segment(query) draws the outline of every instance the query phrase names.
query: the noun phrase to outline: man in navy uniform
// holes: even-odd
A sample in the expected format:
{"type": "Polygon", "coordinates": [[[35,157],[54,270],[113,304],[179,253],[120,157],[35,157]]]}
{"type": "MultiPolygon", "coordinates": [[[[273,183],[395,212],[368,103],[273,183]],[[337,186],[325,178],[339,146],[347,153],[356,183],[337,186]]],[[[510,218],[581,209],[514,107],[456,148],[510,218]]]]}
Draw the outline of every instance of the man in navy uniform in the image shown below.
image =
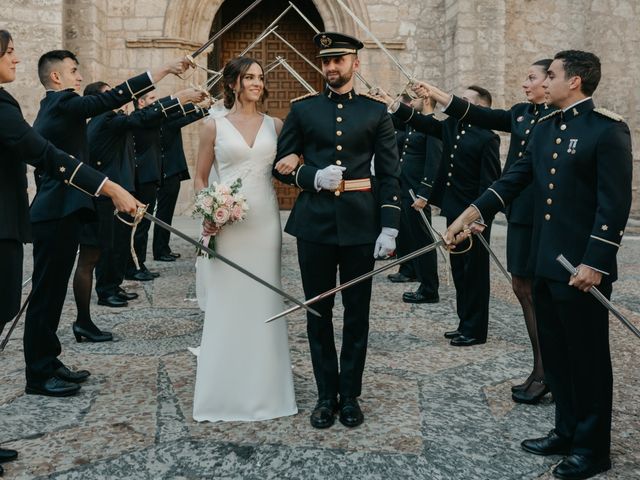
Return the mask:
{"type": "Polygon", "coordinates": [[[608,338],[608,310],[587,292],[595,285],[609,298],[617,276],[616,257],[627,221],[631,203],[632,159],[629,128],[617,114],[595,107],[591,97],[602,77],[599,58],[590,52],[570,50],[557,53],[544,83],[549,103],[559,110],[541,119],[522,159],[514,164],[505,176],[473,202],[449,228],[445,239],[458,241],[467,234],[461,232],[483,217],[489,217],[509,203],[532,181],[534,186],[535,210],[532,252],[535,256],[534,297],[545,375],[556,402],[555,428],[545,437],[522,441],[523,450],[539,455],[567,455],[553,472],[556,477],[564,479],[584,479],[610,469],[610,441],[613,380],[608,338]],[[561,253],[579,269],[572,277],[555,259],[561,253]]]}
{"type": "MultiPolygon", "coordinates": [[[[401,224],[398,240],[398,256],[402,256],[434,242],[420,214],[422,210],[427,218],[431,222],[431,210],[427,204],[439,167],[442,154],[442,143],[438,138],[426,135],[399,121],[402,127],[397,136],[401,167],[400,183],[402,195],[402,211],[401,224]],[[410,194],[411,189],[418,199],[413,200],[410,194]]],[[[404,303],[437,303],[439,299],[438,291],[439,285],[437,266],[437,251],[432,251],[418,257],[409,262],[410,270],[420,282],[417,290],[405,292],[402,297],[404,303]]],[[[435,104],[431,99],[416,98],[410,101],[411,106],[421,113],[432,114],[435,104]]],[[[402,274],[402,266],[398,273],[402,274]]]]}
{"type": "MultiPolygon", "coordinates": [[[[310,95],[294,100],[279,139],[274,174],[278,179],[302,189],[284,230],[297,238],[298,254],[305,296],[309,298],[334,287],[338,269],[342,283],[373,270],[375,257],[385,257],[394,251],[400,218],[399,164],[393,125],[384,104],[372,97],[354,92],[354,73],[359,67],[357,51],[364,46],[358,39],[338,33],[324,32],[314,36],[327,85],[324,92],[310,95]],[[290,156],[297,159],[304,158],[304,163],[291,171],[276,162],[290,156]],[[372,156],[376,174],[376,193],[371,190],[371,168],[372,156]]],[[[339,409],[341,422],[348,427],[360,426],[364,418],[356,397],[360,396],[367,346],[371,284],[371,279],[343,291],[344,319],[342,348],[339,363],[334,340],[332,317],[333,296],[313,305],[323,317],[308,316],[307,329],[318,392],[318,401],[310,418],[312,426],[323,429],[331,426],[339,409]]]]}
{"type": "MultiPolygon", "coordinates": [[[[79,391],[81,383],[91,374],[87,371],[72,372],[58,358],[62,348],[56,333],[67,289],[68,280],[74,264],[82,222],[93,217],[93,201],[79,191],[68,189],[40,169],[36,169],[37,194],[30,209],[34,245],[33,298],[27,310],[24,338],[27,386],[26,393],[56,396],[73,395],[79,391]]],[[[39,79],[47,91],[34,124],[35,130],[59,148],[83,162],[88,161],[88,148],[86,134],[86,119],[125,104],[153,87],[153,81],[158,81],[170,73],[182,73],[189,63],[182,59],[132,78],[102,94],[82,97],[77,94],[82,78],[78,70],[78,62],[74,54],[64,49],[45,53],[38,62],[39,79]]]]}
{"type": "MultiPolygon", "coordinates": [[[[439,206],[448,223],[452,222],[474,198],[500,176],[499,148],[500,138],[490,130],[479,128],[450,117],[441,122],[430,115],[422,115],[404,104],[391,105],[395,116],[418,130],[441,139],[443,143],[443,156],[435,183],[428,199],[429,203],[439,206]]],[[[456,291],[456,308],[460,323],[456,329],[445,333],[452,346],[469,346],[486,342],[488,328],[489,290],[489,256],[487,250],[478,242],[474,242],[469,251],[463,254],[450,255],[452,274],[456,291]]],[[[491,106],[492,100],[490,93],[484,88],[473,85],[464,90],[463,98],[473,104],[491,106]]],[[[488,215],[485,219],[487,227],[482,235],[490,242],[490,228],[493,217],[488,215]]],[[[387,103],[391,103],[392,99],[386,96],[387,103]]]]}

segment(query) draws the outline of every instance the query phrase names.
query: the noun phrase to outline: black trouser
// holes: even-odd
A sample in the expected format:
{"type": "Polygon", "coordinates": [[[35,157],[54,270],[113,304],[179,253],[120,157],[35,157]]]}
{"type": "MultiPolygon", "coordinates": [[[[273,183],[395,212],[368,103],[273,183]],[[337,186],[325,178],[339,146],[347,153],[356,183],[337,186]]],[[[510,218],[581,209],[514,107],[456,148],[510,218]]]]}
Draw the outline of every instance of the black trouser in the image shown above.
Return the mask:
{"type": "MultiPolygon", "coordinates": [[[[99,298],[104,299],[117,294],[118,288],[124,280],[125,272],[128,262],[131,256],[130,249],[130,245],[131,227],[117,219],[114,215],[110,215],[113,226],[113,243],[111,247],[103,249],[100,257],[95,269],[96,282],[95,289],[99,298]]],[[[131,218],[121,213],[120,216],[130,221],[131,218]]]]}
{"type": "MultiPolygon", "coordinates": [[[[181,175],[178,174],[165,178],[158,190],[157,197],[157,204],[156,217],[168,224],[171,225],[178,197],[180,191],[181,175]]],[[[171,253],[171,249],[169,244],[170,236],[170,232],[156,225],[154,225],[153,246],[153,255],[155,259],[171,253]]]]}
{"type": "MultiPolygon", "coordinates": [[[[478,240],[474,239],[472,249],[464,254],[450,255],[452,274],[456,291],[456,302],[457,314],[460,320],[458,330],[465,336],[475,338],[481,341],[486,341],[488,329],[488,317],[490,290],[489,253],[478,240]]],[[[491,223],[485,229],[482,235],[489,243],[490,237],[491,223]]],[[[465,242],[456,247],[460,250],[464,250],[468,244],[465,242]]],[[[453,220],[447,219],[448,226],[453,220]]]]}
{"type": "MultiPolygon", "coordinates": [[[[405,256],[413,251],[414,242],[412,238],[412,233],[408,218],[405,214],[405,208],[403,204],[403,211],[401,215],[399,231],[396,241],[396,253],[397,257],[405,256]]],[[[416,278],[415,263],[412,261],[401,263],[398,272],[407,277],[416,278]]]]}
{"type": "Polygon", "coordinates": [[[0,334],[6,323],[11,321],[19,311],[20,307],[22,288],[23,244],[16,240],[0,240],[0,334]]]}
{"type": "MultiPolygon", "coordinates": [[[[134,247],[139,264],[141,268],[146,263],[146,257],[148,241],[148,237],[151,221],[143,218],[137,227],[134,239],[134,247]]],[[[156,203],[158,187],[156,182],[150,183],[137,184],[135,195],[137,199],[143,203],[148,205],[148,212],[153,214],[156,203]]],[[[129,258],[127,269],[130,272],[135,272],[136,270],[133,258],[129,258]]]]}
{"type": "MultiPolygon", "coordinates": [[[[610,441],[613,380],[608,337],[608,311],[591,294],[582,292],[566,283],[537,278],[534,281],[534,300],[542,358],[545,369],[545,380],[552,392],[556,403],[555,429],[559,435],[571,440],[571,453],[595,456],[608,456],[610,451],[610,441]]],[[[603,282],[598,288],[609,299],[613,288],[610,282],[603,282]]]]}
{"type": "Polygon", "coordinates": [[[58,327],[66,295],[69,278],[74,267],[81,226],[78,212],[61,219],[32,223],[34,264],[33,275],[32,298],[26,312],[24,339],[24,350],[27,382],[44,380],[52,376],[54,371],[64,364],[57,358],[61,352],[61,346],[56,332],[58,327]]]}
{"type": "MultiPolygon", "coordinates": [[[[410,262],[416,278],[420,281],[419,291],[426,296],[430,297],[434,297],[438,295],[439,283],[437,264],[437,251],[433,250],[414,259],[410,262]]],[[[420,213],[411,207],[413,200],[409,199],[403,199],[402,222],[406,224],[409,231],[407,237],[410,249],[409,253],[433,243],[434,241],[422,219],[420,213]]],[[[429,207],[425,207],[423,210],[429,222],[431,222],[431,212],[429,207]]]]}
{"type": "MultiPolygon", "coordinates": [[[[335,295],[314,304],[313,308],[321,314],[321,319],[307,312],[307,330],[315,378],[320,399],[334,399],[338,393],[344,397],[356,397],[361,394],[362,378],[366,355],[369,325],[369,313],[372,281],[368,280],[341,292],[344,309],[344,319],[342,343],[339,366],[335,344],[332,317],[335,295]]],[[[315,296],[336,286],[336,274],[339,269],[340,282],[343,283],[372,270],[375,262],[373,255],[374,244],[343,246],[320,244],[298,239],[297,243],[300,269],[306,298],[315,296]]]]}

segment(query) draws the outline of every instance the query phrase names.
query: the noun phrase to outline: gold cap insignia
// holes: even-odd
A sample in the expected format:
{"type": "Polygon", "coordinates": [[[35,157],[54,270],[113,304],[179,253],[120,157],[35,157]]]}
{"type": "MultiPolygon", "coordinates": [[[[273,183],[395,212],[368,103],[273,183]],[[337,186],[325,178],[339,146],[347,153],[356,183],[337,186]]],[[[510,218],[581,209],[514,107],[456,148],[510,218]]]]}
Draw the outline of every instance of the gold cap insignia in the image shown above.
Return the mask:
{"type": "Polygon", "coordinates": [[[320,39],[320,42],[323,47],[329,47],[332,43],[332,39],[329,37],[325,35],[322,35],[320,39]]]}

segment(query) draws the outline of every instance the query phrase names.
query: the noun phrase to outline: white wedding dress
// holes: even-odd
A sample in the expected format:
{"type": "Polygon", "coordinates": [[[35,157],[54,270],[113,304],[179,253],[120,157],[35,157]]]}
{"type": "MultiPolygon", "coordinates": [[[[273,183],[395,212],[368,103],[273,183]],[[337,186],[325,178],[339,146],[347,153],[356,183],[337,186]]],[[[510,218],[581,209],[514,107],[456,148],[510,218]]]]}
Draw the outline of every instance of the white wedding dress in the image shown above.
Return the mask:
{"type": "MultiPolygon", "coordinates": [[[[284,309],[283,301],[279,295],[218,260],[198,257],[196,279],[198,303],[206,315],[198,358],[192,418],[197,421],[257,421],[297,414],[295,398],[288,341],[286,319],[280,319],[265,325],[265,320],[284,309]]],[[[242,179],[241,193],[246,197],[249,208],[245,221],[226,226],[216,237],[215,248],[217,252],[277,287],[281,287],[281,226],[277,200],[271,178],[272,163],[276,153],[277,136],[273,119],[265,115],[253,146],[249,146],[240,133],[226,117],[216,118],[215,163],[209,178],[230,185],[238,178],[242,179]]]]}

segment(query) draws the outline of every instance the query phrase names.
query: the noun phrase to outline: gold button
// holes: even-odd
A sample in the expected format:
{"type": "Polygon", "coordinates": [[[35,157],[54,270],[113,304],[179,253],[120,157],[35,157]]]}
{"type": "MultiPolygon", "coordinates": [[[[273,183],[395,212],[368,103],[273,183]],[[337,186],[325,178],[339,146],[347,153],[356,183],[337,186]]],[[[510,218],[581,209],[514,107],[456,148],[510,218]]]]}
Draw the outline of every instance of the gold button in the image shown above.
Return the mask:
{"type": "Polygon", "coordinates": [[[526,133],[527,135],[530,133],[530,129],[528,129],[525,131],[525,135],[526,133]]]}
{"type": "Polygon", "coordinates": [[[523,152],[519,152],[518,155],[518,157],[522,157],[523,156],[523,152]]]}
{"type": "Polygon", "coordinates": [[[552,157],[553,159],[557,159],[558,157],[558,153],[553,153],[552,157]]]}
{"type": "Polygon", "coordinates": [[[465,130],[462,130],[461,133],[462,134],[464,135],[466,132],[465,130]]]}
{"type": "Polygon", "coordinates": [[[64,180],[64,183],[67,184],[69,183],[68,180],[64,180]]]}
{"type": "Polygon", "coordinates": [[[342,134],[343,132],[339,130],[336,132],[337,136],[342,136],[342,134]]]}
{"type": "Polygon", "coordinates": [[[452,176],[452,172],[449,172],[448,175],[450,178],[452,176]]]}
{"type": "Polygon", "coordinates": [[[454,145],[454,149],[457,149],[457,145],[454,145]]]}
{"type": "Polygon", "coordinates": [[[398,200],[398,197],[397,196],[393,196],[393,200],[396,201],[398,200]]]}
{"type": "Polygon", "coordinates": [[[560,128],[562,131],[566,130],[567,127],[566,124],[564,124],[560,126],[560,128]]]}
{"type": "Polygon", "coordinates": [[[544,219],[545,217],[545,220],[549,221],[551,219],[551,215],[549,214],[545,214],[544,219]]]}
{"type": "Polygon", "coordinates": [[[524,141],[526,140],[522,140],[521,143],[522,146],[524,146],[526,142],[524,141]]]}
{"type": "Polygon", "coordinates": [[[548,187],[549,187],[550,190],[552,190],[556,187],[555,186],[553,183],[550,183],[548,187]]]}
{"type": "Polygon", "coordinates": [[[456,138],[457,139],[459,140],[460,139],[460,135],[457,135],[456,138]]]}
{"type": "MultiPolygon", "coordinates": [[[[452,164],[451,162],[450,167],[452,167],[453,169],[454,166],[453,162],[452,164]]],[[[426,181],[426,178],[425,179],[426,181]]]]}
{"type": "Polygon", "coordinates": [[[338,166],[342,165],[342,164],[341,160],[336,160],[336,165],[340,165],[338,166]]]}
{"type": "Polygon", "coordinates": [[[342,109],[343,107],[343,103],[342,105],[341,103],[337,105],[338,109],[342,109]]]}
{"type": "Polygon", "coordinates": [[[446,185],[449,186],[451,185],[450,182],[447,182],[446,185]]]}
{"type": "Polygon", "coordinates": [[[118,90],[118,94],[121,95],[123,94],[123,90],[119,89],[121,90],[118,90]]]}
{"type": "Polygon", "coordinates": [[[341,192],[339,190],[335,190],[337,191],[334,191],[334,195],[337,197],[339,197],[341,192]]]}
{"type": "Polygon", "coordinates": [[[341,123],[343,121],[342,117],[337,117],[337,119],[336,119],[338,123],[341,123]]]}
{"type": "Polygon", "coordinates": [[[548,205],[552,205],[553,201],[551,198],[547,198],[546,202],[548,205]]]}
{"type": "Polygon", "coordinates": [[[562,140],[561,138],[556,138],[555,142],[557,143],[555,144],[559,144],[563,141],[562,140]]]}
{"type": "Polygon", "coordinates": [[[553,176],[554,174],[555,176],[556,170],[555,168],[551,168],[550,171],[550,172],[553,176]]]}
{"type": "Polygon", "coordinates": [[[454,154],[450,154],[450,157],[453,158],[454,158],[454,154]]]}
{"type": "Polygon", "coordinates": [[[336,148],[338,151],[342,151],[342,147],[341,145],[337,145],[336,148]]]}
{"type": "Polygon", "coordinates": [[[536,123],[535,122],[535,119],[533,119],[529,122],[532,124],[536,123]]]}
{"type": "Polygon", "coordinates": [[[99,162],[98,160],[97,165],[100,166],[101,164],[100,160],[99,162]]]}

